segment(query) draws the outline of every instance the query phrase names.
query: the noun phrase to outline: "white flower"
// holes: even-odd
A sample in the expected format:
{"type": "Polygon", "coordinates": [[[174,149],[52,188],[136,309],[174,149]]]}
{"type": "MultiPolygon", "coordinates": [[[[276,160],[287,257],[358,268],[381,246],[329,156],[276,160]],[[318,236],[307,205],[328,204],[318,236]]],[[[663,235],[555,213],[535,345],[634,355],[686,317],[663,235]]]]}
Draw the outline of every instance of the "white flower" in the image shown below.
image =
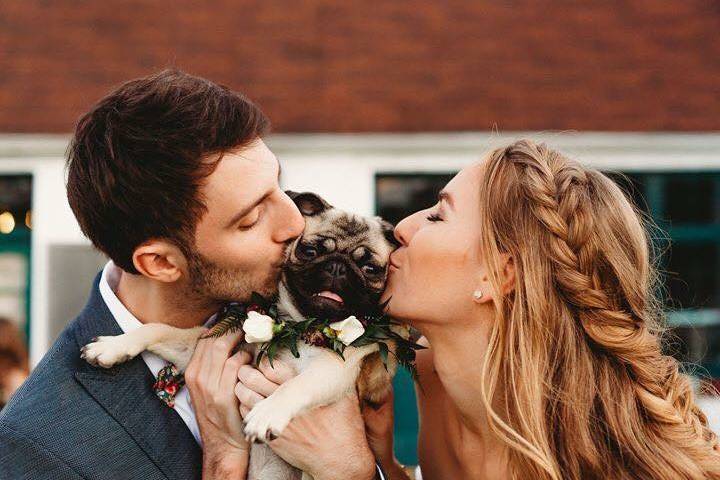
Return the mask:
{"type": "Polygon", "coordinates": [[[247,313],[247,318],[243,324],[243,330],[245,333],[245,341],[249,343],[262,343],[270,341],[273,337],[273,331],[274,321],[271,317],[259,313],[255,311],[251,311],[247,313]]]}
{"type": "Polygon", "coordinates": [[[354,316],[350,316],[344,320],[332,323],[328,326],[337,332],[337,336],[340,341],[347,346],[364,334],[365,329],[361,322],[354,316]]]}

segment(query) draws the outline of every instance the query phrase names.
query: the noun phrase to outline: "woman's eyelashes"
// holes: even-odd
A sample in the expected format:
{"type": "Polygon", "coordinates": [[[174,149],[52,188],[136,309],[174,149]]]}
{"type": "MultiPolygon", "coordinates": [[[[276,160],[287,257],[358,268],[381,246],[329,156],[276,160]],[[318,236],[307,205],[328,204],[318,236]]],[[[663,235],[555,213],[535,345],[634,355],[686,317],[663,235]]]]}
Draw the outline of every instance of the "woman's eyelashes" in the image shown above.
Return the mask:
{"type": "Polygon", "coordinates": [[[438,211],[430,214],[426,217],[428,221],[433,222],[438,222],[443,220],[438,211]]]}

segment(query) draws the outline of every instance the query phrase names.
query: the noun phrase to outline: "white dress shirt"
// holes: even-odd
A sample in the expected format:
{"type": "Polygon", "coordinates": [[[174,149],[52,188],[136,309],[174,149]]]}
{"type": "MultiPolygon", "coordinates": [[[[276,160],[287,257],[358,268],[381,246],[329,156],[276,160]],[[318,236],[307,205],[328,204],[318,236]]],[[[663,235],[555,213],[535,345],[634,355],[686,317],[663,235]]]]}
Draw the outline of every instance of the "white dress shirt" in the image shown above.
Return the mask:
{"type": "MultiPolygon", "coordinates": [[[[122,271],[111,261],[104,267],[99,285],[101,295],[111,313],[123,332],[127,332],[137,329],[143,325],[122,303],[115,294],[122,271]]],[[[198,443],[202,446],[199,430],[194,411],[190,402],[188,388],[181,388],[176,395],[174,408],[180,416],[198,443]]],[[[156,378],[159,371],[170,363],[150,352],[144,351],[141,356],[149,370],[156,378]]]]}

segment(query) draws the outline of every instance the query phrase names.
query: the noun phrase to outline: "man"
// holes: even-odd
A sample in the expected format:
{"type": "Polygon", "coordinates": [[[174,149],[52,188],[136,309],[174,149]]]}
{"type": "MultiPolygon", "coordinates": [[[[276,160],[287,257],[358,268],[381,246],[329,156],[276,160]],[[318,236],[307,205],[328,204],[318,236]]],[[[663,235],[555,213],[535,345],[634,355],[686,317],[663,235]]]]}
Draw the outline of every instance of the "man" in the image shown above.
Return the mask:
{"type": "MultiPolygon", "coordinates": [[[[249,299],[251,293],[273,294],[286,244],[301,233],[304,223],[296,207],[278,186],[279,163],[260,138],[268,130],[268,120],[258,108],[241,95],[206,80],[175,71],[165,72],[128,82],[97,103],[79,122],[68,153],[68,201],[85,235],[111,260],[95,281],[86,307],[61,335],[0,416],[0,478],[64,479],[137,478],[148,479],[245,478],[249,448],[242,435],[242,421],[234,391],[240,366],[248,362],[247,354],[231,354],[240,334],[201,341],[187,372],[188,389],[181,390],[172,409],[157,399],[150,387],[165,362],[148,352],[108,370],[91,367],[80,358],[80,348],[97,336],[120,334],[152,321],[183,327],[202,325],[225,301],[249,299]]],[[[364,437],[327,428],[331,447],[347,444],[369,453],[364,437]]],[[[373,462],[358,467],[356,478],[372,478],[373,462]]],[[[313,470],[322,471],[323,465],[313,465],[313,470]]]]}

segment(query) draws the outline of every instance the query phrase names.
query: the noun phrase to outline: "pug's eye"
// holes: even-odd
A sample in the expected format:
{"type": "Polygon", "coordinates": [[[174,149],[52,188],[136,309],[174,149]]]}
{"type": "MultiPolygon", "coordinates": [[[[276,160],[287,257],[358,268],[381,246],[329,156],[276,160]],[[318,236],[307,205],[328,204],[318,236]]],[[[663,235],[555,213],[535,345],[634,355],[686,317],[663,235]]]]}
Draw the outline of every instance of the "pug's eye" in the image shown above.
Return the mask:
{"type": "Polygon", "coordinates": [[[369,275],[374,275],[380,273],[380,267],[377,266],[372,264],[367,264],[361,267],[363,272],[369,275]]]}
{"type": "Polygon", "coordinates": [[[306,244],[298,244],[297,253],[302,257],[310,259],[316,257],[318,252],[314,246],[306,244]]]}

